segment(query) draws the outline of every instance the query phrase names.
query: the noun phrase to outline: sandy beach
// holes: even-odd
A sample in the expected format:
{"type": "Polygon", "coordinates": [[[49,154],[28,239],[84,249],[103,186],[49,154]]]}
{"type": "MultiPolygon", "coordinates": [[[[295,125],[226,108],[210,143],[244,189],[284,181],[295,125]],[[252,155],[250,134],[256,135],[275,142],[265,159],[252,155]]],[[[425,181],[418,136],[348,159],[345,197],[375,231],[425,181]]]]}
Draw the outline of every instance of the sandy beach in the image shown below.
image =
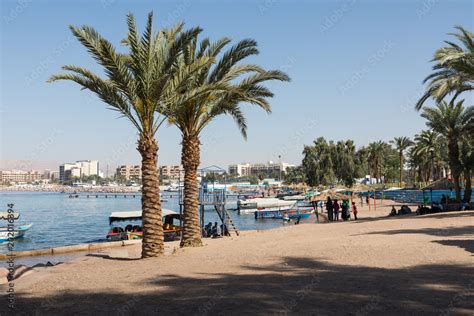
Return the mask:
{"type": "MultiPolygon", "coordinates": [[[[363,207],[360,211],[360,221],[296,225],[265,231],[248,231],[237,237],[205,240],[205,248],[179,249],[177,242],[167,243],[167,253],[159,258],[139,260],[140,245],[111,249],[81,257],[53,267],[35,269],[15,282],[16,302],[15,315],[100,314],[128,315],[149,314],[276,314],[339,315],[474,315],[474,211],[456,212],[419,216],[386,217],[390,204],[385,201],[383,206],[379,205],[376,212],[363,207]]],[[[6,308],[6,304],[0,304],[2,315],[6,308]]]]}

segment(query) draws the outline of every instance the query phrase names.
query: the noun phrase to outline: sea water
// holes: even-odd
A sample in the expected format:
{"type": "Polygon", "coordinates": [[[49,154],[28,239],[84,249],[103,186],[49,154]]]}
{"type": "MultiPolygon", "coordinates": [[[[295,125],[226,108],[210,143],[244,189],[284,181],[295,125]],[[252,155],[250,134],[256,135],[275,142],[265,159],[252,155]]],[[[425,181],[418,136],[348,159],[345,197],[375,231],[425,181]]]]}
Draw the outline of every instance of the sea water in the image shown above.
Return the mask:
{"type": "MultiPolygon", "coordinates": [[[[123,195],[109,194],[107,199],[102,193],[97,199],[94,193],[90,194],[88,199],[83,192],[78,198],[69,198],[69,194],[59,193],[25,192],[0,192],[0,211],[7,211],[7,204],[14,203],[14,210],[20,213],[19,221],[15,221],[15,225],[33,223],[32,227],[26,232],[25,237],[15,240],[15,250],[18,251],[48,248],[85,243],[100,242],[105,242],[107,233],[110,228],[108,218],[111,212],[141,210],[141,195],[136,195],[134,199],[130,194],[125,199],[123,195]]],[[[280,220],[271,219],[255,220],[254,215],[239,215],[235,212],[229,212],[238,230],[270,229],[287,225],[280,220]]],[[[168,201],[162,203],[162,207],[179,212],[179,205],[177,197],[165,192],[162,197],[168,201]]],[[[216,211],[210,207],[205,210],[204,219],[205,223],[219,221],[216,211]]],[[[8,252],[5,242],[0,247],[0,253],[8,252]]],[[[314,216],[301,222],[315,222],[314,216]]],[[[227,207],[236,208],[235,201],[227,207]]],[[[0,226],[6,226],[6,221],[0,224],[0,226]]]]}

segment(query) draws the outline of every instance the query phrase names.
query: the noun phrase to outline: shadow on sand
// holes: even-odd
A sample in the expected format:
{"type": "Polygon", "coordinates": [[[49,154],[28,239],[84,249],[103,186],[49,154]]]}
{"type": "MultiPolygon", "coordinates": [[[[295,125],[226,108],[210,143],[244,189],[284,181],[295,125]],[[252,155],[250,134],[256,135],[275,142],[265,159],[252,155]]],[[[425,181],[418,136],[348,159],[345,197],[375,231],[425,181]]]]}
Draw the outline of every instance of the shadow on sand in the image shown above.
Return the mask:
{"type": "Polygon", "coordinates": [[[97,254],[91,253],[93,254],[88,254],[85,256],[101,258],[107,260],[126,261],[137,261],[141,259],[142,258],[119,257],[121,256],[111,256],[107,254],[97,254]]]}
{"type": "MultiPolygon", "coordinates": [[[[114,284],[110,284],[110,290],[99,292],[92,289],[82,292],[66,292],[53,296],[38,298],[25,297],[18,295],[16,299],[16,315],[101,314],[127,315],[176,314],[187,315],[270,314],[338,315],[472,315],[474,308],[474,266],[432,264],[407,268],[393,269],[331,264],[323,260],[314,260],[303,258],[287,257],[280,264],[268,266],[244,266],[239,274],[205,274],[192,277],[186,277],[174,275],[161,275],[156,278],[151,278],[144,284],[135,283],[131,280],[123,279],[130,284],[130,294],[118,293],[114,291],[114,284]],[[140,291],[144,285],[148,287],[147,291],[140,291]]],[[[141,269],[139,260],[135,269],[141,269]]]]}

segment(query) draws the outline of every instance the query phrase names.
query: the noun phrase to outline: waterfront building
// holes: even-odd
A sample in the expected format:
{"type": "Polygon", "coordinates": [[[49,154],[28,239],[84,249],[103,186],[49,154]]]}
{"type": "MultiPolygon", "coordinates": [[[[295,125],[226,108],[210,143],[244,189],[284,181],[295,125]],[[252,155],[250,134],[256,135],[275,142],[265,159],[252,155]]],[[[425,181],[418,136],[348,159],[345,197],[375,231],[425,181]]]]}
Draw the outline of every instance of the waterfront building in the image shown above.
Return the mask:
{"type": "Polygon", "coordinates": [[[36,182],[41,180],[42,179],[42,175],[40,172],[31,170],[32,171],[12,170],[9,170],[5,171],[0,171],[0,180],[2,184],[15,183],[21,183],[36,182]]]}
{"type": "Polygon", "coordinates": [[[164,165],[159,167],[159,172],[161,176],[164,176],[172,180],[179,180],[181,173],[181,177],[184,177],[184,170],[182,166],[180,165],[164,165]]]}
{"type": "Polygon", "coordinates": [[[122,165],[116,168],[116,176],[119,177],[124,177],[127,181],[130,180],[137,180],[141,179],[142,174],[141,171],[141,166],[139,165],[122,165]]]}
{"type": "Polygon", "coordinates": [[[239,164],[229,165],[229,174],[236,176],[265,175],[270,175],[273,173],[277,173],[284,172],[291,167],[295,167],[295,165],[287,163],[282,162],[276,163],[271,161],[264,163],[245,163],[239,164]]]}
{"type": "Polygon", "coordinates": [[[88,176],[95,175],[99,176],[99,162],[96,160],[80,160],[73,163],[65,163],[59,166],[59,180],[62,182],[76,178],[80,178],[84,176],[88,176]]]}

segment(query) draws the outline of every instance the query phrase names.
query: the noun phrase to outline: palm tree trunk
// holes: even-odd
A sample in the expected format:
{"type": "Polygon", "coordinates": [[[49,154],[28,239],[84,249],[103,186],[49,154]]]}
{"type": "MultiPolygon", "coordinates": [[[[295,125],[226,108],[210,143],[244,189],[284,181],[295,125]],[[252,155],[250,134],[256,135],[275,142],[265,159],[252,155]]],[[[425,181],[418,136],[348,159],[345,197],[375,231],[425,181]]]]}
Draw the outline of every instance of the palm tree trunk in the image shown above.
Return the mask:
{"type": "Polygon", "coordinates": [[[461,165],[459,159],[459,150],[458,146],[457,139],[451,139],[449,142],[448,146],[449,154],[449,162],[452,175],[455,189],[456,197],[456,202],[460,203],[461,199],[461,194],[460,181],[461,171],[460,169],[461,165]]]}
{"type": "Polygon", "coordinates": [[[142,196],[141,200],[142,206],[142,225],[143,229],[142,252],[142,258],[155,257],[164,252],[164,241],[162,217],[159,186],[159,178],[157,166],[157,159],[158,145],[153,135],[145,135],[141,134],[139,140],[137,149],[140,153],[142,158],[142,196]]]}
{"type": "Polygon", "coordinates": [[[181,159],[184,170],[184,212],[183,233],[180,247],[193,247],[202,246],[201,235],[202,237],[202,231],[200,223],[199,210],[199,191],[197,175],[197,171],[200,161],[200,144],[198,136],[183,136],[182,145],[182,155],[181,159]]]}
{"type": "Polygon", "coordinates": [[[402,178],[403,162],[403,154],[401,150],[399,155],[400,163],[400,167],[399,184],[400,189],[402,186],[402,178]]]}
{"type": "Polygon", "coordinates": [[[464,198],[463,198],[466,203],[469,203],[471,199],[472,191],[472,173],[471,169],[466,168],[464,172],[465,182],[464,198]]]}

